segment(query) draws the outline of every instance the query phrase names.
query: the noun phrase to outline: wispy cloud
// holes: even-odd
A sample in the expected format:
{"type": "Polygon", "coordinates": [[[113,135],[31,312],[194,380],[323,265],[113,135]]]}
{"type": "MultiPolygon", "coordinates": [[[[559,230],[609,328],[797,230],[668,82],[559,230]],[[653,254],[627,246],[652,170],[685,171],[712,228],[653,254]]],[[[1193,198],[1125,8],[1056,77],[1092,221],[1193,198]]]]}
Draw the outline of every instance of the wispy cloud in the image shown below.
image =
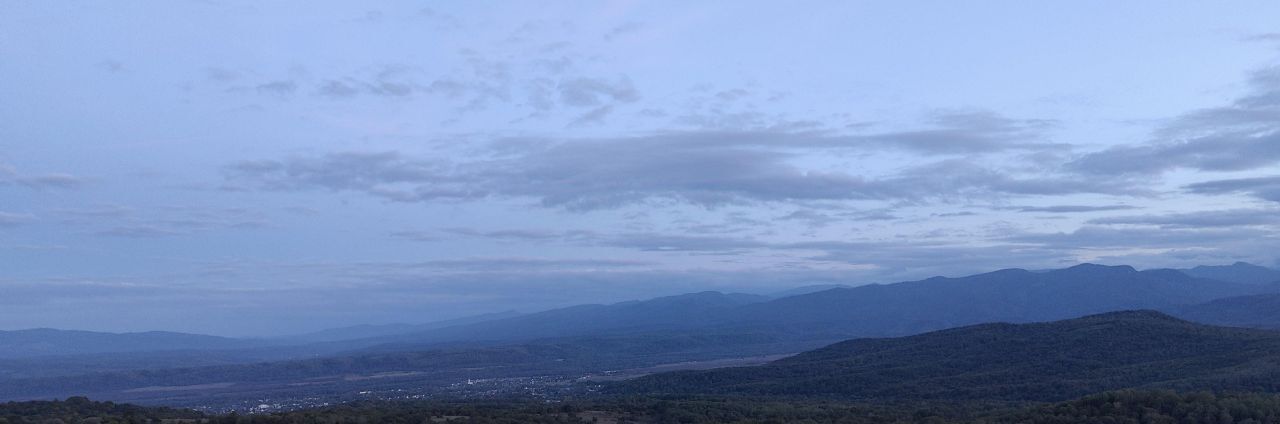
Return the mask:
{"type": "Polygon", "coordinates": [[[1256,71],[1250,76],[1248,93],[1225,106],[1202,109],[1179,116],[1158,130],[1154,140],[1146,143],[1116,147],[1083,156],[1070,165],[1072,169],[1085,173],[1101,175],[1157,174],[1177,169],[1188,169],[1202,171],[1238,171],[1258,169],[1280,163],[1280,67],[1271,67],[1256,71]]]}
{"type": "Polygon", "coordinates": [[[22,173],[13,166],[0,163],[0,185],[15,185],[35,189],[74,189],[83,186],[86,182],[83,178],[64,173],[50,173],[34,174],[22,173]]]}

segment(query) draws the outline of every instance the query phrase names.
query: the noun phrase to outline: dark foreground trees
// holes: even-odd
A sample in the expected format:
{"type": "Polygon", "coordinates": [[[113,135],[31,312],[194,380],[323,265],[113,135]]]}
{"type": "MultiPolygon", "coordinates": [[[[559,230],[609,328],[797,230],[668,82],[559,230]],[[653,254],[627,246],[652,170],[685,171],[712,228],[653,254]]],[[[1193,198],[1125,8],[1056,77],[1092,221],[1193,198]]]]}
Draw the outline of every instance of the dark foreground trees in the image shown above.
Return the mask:
{"type": "Polygon", "coordinates": [[[752,424],[787,423],[876,424],[903,423],[964,423],[985,424],[1008,423],[1052,424],[1096,423],[1107,424],[1280,424],[1280,394],[1248,394],[1179,393],[1171,391],[1127,390],[1098,394],[1071,401],[1051,404],[1016,405],[972,402],[955,403],[937,402],[890,404],[860,404],[814,400],[785,401],[755,398],[659,398],[641,397],[559,403],[520,401],[485,403],[465,402],[359,403],[319,409],[252,415],[207,415],[192,411],[90,401],[84,398],[39,402],[13,402],[0,404],[0,424],[93,423],[145,423],[270,424],[314,423],[337,424],[408,423],[494,424],[537,423],[748,423],[752,424]]]}

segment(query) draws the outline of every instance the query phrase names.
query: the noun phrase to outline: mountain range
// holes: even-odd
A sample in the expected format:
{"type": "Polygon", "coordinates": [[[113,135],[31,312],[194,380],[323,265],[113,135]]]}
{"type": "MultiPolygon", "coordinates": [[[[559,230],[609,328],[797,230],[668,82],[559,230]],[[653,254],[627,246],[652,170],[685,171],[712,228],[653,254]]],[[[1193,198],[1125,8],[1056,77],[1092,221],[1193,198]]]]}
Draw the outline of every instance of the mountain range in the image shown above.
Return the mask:
{"type": "MultiPolygon", "coordinates": [[[[1175,310],[1181,307],[1229,297],[1280,293],[1280,284],[1245,284],[1198,278],[1169,269],[1138,271],[1131,267],[1085,264],[1069,268],[1040,272],[1010,269],[958,278],[937,277],[918,281],[836,288],[781,298],[707,292],[607,305],[586,305],[524,315],[518,317],[443,328],[385,338],[380,348],[412,348],[460,341],[517,342],[550,337],[565,337],[597,334],[631,334],[665,332],[712,334],[738,333],[769,334],[800,340],[832,341],[858,337],[898,336],[985,322],[1023,322],[1048,321],[1117,310],[1144,309],[1175,310]]],[[[1205,308],[1200,313],[1207,318],[1214,313],[1205,308]]]]}
{"type": "MultiPolygon", "coordinates": [[[[0,332],[0,399],[97,393],[108,399],[146,394],[145,387],[220,384],[222,396],[251,382],[254,392],[296,387],[295,381],[308,381],[308,387],[332,392],[351,375],[413,375],[420,380],[482,375],[527,375],[545,372],[572,374],[681,362],[801,352],[852,339],[898,337],[991,322],[1020,323],[1044,322],[1122,310],[1152,309],[1197,322],[1236,327],[1280,328],[1280,284],[1261,283],[1259,279],[1226,281],[1191,276],[1191,270],[1137,270],[1131,267],[1086,264],[1064,269],[1041,271],[1009,269],[959,278],[938,277],[903,283],[808,289],[787,297],[703,292],[607,305],[583,305],[527,314],[504,313],[419,325],[360,326],[267,340],[242,340],[170,333],[115,334],[47,331],[0,332]],[[459,373],[460,369],[491,371],[459,373]]],[[[1210,268],[1223,275],[1225,268],[1240,270],[1232,275],[1262,275],[1249,264],[1210,268]]],[[[184,396],[198,396],[202,390],[190,390],[184,396]]],[[[402,384],[386,378],[378,384],[402,384]]]]}

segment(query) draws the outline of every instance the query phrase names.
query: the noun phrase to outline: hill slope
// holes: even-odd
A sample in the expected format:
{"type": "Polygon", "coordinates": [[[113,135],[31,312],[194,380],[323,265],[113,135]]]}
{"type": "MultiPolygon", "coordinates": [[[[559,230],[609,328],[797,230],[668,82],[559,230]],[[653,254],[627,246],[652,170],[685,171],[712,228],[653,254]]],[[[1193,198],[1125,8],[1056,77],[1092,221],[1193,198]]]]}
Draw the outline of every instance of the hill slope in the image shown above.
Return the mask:
{"type": "Polygon", "coordinates": [[[1208,324],[1225,326],[1276,329],[1280,329],[1280,294],[1265,294],[1260,295],[1233,297],[1214,300],[1203,304],[1175,307],[1166,310],[1171,314],[1192,321],[1208,324]]]}
{"type": "Polygon", "coordinates": [[[735,394],[781,396],[832,396],[861,399],[941,399],[1062,400],[1107,390],[1150,386],[1189,389],[1280,390],[1280,333],[1209,326],[1187,322],[1153,311],[1111,313],[1049,323],[1027,324],[984,324],[895,339],[861,339],[839,343],[762,366],[652,375],[625,384],[621,390],[652,393],[735,394]]]}

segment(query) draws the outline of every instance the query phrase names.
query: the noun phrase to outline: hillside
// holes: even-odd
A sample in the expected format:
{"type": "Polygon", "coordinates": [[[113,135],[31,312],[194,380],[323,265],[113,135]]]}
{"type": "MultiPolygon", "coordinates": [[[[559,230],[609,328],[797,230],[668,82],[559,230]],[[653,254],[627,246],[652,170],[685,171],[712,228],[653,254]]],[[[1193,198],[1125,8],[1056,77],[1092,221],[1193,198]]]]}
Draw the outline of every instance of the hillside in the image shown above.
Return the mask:
{"type": "Polygon", "coordinates": [[[147,407],[135,405],[93,401],[83,397],[73,397],[60,401],[37,401],[0,403],[0,423],[42,423],[120,423],[163,422],[174,423],[185,422],[196,423],[206,419],[206,415],[197,411],[159,407],[147,407]]]}
{"type": "Polygon", "coordinates": [[[441,422],[476,423],[577,423],[610,422],[636,424],[657,423],[719,424],[802,423],[861,424],[919,423],[1030,424],[1159,423],[1275,423],[1280,416],[1280,396],[1265,394],[1214,394],[1203,392],[1182,393],[1151,390],[1126,390],[1097,394],[1053,404],[1003,407],[978,402],[956,403],[947,402],[883,403],[718,398],[681,397],[601,399],[548,403],[525,399],[509,399],[486,401],[364,401],[341,405],[268,413],[214,415],[187,410],[90,401],[82,397],[56,401],[0,403],[0,423],[22,424],[128,422],[263,424],[294,423],[418,423],[441,422]]]}
{"type": "Polygon", "coordinates": [[[1184,319],[1201,323],[1224,326],[1257,328],[1280,329],[1280,294],[1265,294],[1259,295],[1234,297],[1219,299],[1200,304],[1176,307],[1166,309],[1169,313],[1184,319]]]}
{"type": "Polygon", "coordinates": [[[722,394],[785,396],[831,396],[856,399],[977,399],[1054,401],[1120,388],[1147,387],[1280,391],[1280,333],[1208,326],[1186,322],[1154,311],[1111,313],[1049,323],[1027,324],[984,324],[901,338],[852,340],[805,353],[762,366],[652,375],[623,385],[621,391],[647,393],[722,394]]]}

